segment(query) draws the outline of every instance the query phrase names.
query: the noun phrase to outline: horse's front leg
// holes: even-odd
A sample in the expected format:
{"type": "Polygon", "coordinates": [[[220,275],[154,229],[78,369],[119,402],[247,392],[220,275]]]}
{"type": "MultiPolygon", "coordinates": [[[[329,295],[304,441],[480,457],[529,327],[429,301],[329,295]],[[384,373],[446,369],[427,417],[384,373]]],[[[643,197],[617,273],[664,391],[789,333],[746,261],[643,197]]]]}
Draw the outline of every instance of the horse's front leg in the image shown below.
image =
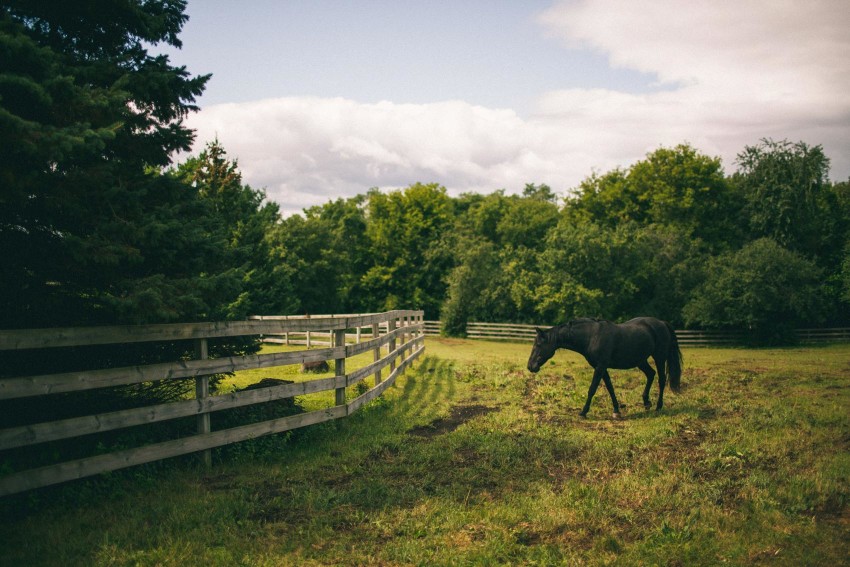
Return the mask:
{"type": "Polygon", "coordinates": [[[585,405],[579,415],[585,418],[590,408],[591,402],[606,371],[605,367],[597,367],[594,372],[593,378],[589,388],[585,405]]]}
{"type": "Polygon", "coordinates": [[[613,407],[613,418],[620,418],[621,416],[620,407],[617,400],[614,390],[610,375],[606,369],[604,372],[602,379],[603,379],[605,386],[611,398],[613,407]]]}

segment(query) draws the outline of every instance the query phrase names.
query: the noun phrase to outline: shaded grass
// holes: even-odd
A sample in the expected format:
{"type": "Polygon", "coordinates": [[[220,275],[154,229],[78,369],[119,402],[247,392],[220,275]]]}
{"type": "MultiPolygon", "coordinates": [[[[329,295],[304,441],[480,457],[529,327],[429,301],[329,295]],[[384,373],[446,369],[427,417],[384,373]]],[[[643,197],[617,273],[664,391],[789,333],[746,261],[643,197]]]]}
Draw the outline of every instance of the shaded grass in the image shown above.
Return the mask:
{"type": "MultiPolygon", "coordinates": [[[[561,352],[535,376],[524,370],[529,345],[428,338],[427,357],[376,402],[349,418],[299,431],[281,453],[258,460],[224,460],[210,470],[180,467],[144,484],[129,482],[91,502],[68,496],[29,512],[0,501],[7,511],[0,541],[0,563],[12,565],[304,565],[681,564],[850,564],[847,549],[850,464],[850,345],[792,349],[686,349],[683,395],[666,395],[664,412],[644,412],[640,400],[643,381],[638,371],[611,372],[619,398],[626,404],[626,419],[610,420],[610,401],[602,390],[596,397],[588,419],[578,418],[591,371],[579,356],[561,352]]],[[[235,377],[248,383],[275,376],[265,370],[262,376],[235,377]]]]}

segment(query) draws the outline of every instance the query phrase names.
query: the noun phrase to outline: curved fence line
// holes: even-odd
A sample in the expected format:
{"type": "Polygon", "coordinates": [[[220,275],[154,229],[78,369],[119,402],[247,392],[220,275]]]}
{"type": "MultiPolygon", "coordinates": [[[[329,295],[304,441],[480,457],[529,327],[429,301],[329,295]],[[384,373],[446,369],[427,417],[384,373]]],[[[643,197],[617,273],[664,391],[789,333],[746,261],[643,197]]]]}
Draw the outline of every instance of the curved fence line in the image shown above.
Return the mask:
{"type": "Polygon", "coordinates": [[[7,450],[197,415],[197,432],[182,438],[53,464],[31,470],[19,470],[0,478],[0,496],[7,495],[176,456],[202,451],[208,465],[212,448],[344,417],[382,394],[424,351],[423,311],[400,311],[372,314],[316,316],[259,316],[238,322],[26,330],[16,331],[0,330],[0,351],[183,340],[194,340],[195,359],[148,365],[0,379],[0,401],[155,381],[195,378],[195,399],[0,429],[0,461],[7,450]],[[210,395],[209,376],[216,373],[334,360],[334,377],[269,386],[220,395],[210,395]],[[335,405],[328,408],[212,432],[210,417],[215,412],[330,390],[335,390],[335,405]],[[207,340],[211,338],[256,335],[272,341],[292,333],[315,333],[330,337],[328,348],[215,359],[208,358],[207,340]],[[375,362],[346,374],[345,359],[371,351],[375,362]],[[374,375],[373,386],[349,402],[346,398],[346,388],[358,383],[374,375]]]}

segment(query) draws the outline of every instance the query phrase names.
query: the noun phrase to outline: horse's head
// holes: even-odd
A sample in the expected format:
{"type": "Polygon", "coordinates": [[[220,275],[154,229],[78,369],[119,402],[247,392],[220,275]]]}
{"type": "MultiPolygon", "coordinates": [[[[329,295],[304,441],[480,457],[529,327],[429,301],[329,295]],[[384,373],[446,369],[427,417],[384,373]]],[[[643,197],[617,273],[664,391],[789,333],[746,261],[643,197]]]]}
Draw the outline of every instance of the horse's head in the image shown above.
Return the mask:
{"type": "Polygon", "coordinates": [[[547,331],[537,328],[535,340],[527,366],[528,370],[534,373],[538,372],[543,364],[552,358],[557,348],[557,334],[554,328],[547,331]]]}

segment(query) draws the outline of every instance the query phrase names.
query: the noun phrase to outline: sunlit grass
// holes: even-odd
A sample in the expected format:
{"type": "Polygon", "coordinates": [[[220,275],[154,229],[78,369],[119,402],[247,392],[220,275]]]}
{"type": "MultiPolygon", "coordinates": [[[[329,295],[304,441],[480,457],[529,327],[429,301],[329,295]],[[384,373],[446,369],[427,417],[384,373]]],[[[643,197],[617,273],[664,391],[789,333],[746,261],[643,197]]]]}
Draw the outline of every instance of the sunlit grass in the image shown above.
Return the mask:
{"type": "MultiPolygon", "coordinates": [[[[582,357],[561,351],[534,376],[524,369],[531,345],[428,338],[427,356],[374,403],[346,419],[300,430],[278,454],[217,462],[212,470],[176,468],[144,483],[131,479],[97,498],[80,498],[72,486],[30,512],[5,519],[0,542],[1,563],[13,565],[347,565],[351,564],[430,565],[554,564],[697,565],[738,564],[849,565],[850,505],[850,345],[785,349],[685,349],[684,393],[667,396],[663,412],[644,411],[640,399],[644,379],[637,370],[611,372],[619,399],[626,404],[625,420],[612,420],[608,395],[601,389],[586,420],[578,416],[592,372],[582,357]]],[[[281,374],[238,374],[232,383],[241,387],[262,378],[304,379],[294,365],[281,374]]]]}
{"type": "MultiPolygon", "coordinates": [[[[243,388],[267,378],[300,382],[330,377],[334,376],[334,361],[328,361],[329,370],[325,372],[302,372],[300,364],[292,364],[284,366],[246,370],[237,372],[221,381],[218,387],[220,392],[224,393],[243,388]]],[[[296,397],[295,402],[306,411],[322,409],[335,405],[335,397],[334,390],[296,397]]],[[[371,364],[375,359],[372,351],[346,359],[346,372],[351,372],[371,364]]],[[[303,351],[306,347],[267,344],[263,346],[260,354],[303,351]]],[[[362,385],[349,387],[347,393],[347,398],[352,398],[376,384],[374,376],[364,380],[362,385]]],[[[386,377],[389,372],[388,367],[382,370],[382,377],[386,377]]],[[[381,356],[386,356],[387,350],[384,346],[381,351],[381,356]]]]}

